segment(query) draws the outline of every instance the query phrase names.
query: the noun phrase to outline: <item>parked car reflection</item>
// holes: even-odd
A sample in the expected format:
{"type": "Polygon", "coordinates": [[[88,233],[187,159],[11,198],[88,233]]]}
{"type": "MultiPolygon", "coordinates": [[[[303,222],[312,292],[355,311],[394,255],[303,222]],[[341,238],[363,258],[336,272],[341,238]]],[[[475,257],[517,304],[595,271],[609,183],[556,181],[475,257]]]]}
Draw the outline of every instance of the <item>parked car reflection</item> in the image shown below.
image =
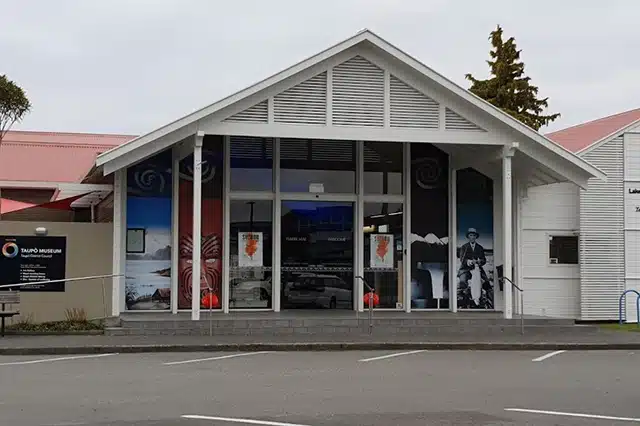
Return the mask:
{"type": "Polygon", "coordinates": [[[288,308],[309,307],[314,307],[334,309],[338,308],[345,309],[352,309],[353,305],[353,287],[352,283],[348,283],[337,275],[304,273],[297,276],[294,281],[287,282],[283,289],[283,302],[288,308]]]}
{"type": "Polygon", "coordinates": [[[230,284],[230,308],[271,308],[272,304],[272,283],[271,276],[263,280],[255,279],[243,279],[237,278],[232,280],[230,284]]]}

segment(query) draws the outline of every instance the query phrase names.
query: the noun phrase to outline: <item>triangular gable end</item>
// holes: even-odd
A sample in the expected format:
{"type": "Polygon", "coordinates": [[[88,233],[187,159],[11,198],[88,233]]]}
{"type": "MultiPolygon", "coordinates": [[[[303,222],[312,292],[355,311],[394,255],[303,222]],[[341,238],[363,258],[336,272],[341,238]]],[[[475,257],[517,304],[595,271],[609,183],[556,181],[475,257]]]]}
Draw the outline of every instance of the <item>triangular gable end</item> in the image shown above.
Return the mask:
{"type": "Polygon", "coordinates": [[[239,113],[235,114],[228,118],[223,121],[227,122],[243,122],[264,123],[268,123],[268,102],[265,100],[239,113]]]}
{"type": "Polygon", "coordinates": [[[207,134],[335,140],[345,139],[450,144],[505,145],[518,141],[523,153],[537,158],[544,153],[546,163],[569,168],[567,176],[580,185],[588,177],[605,178],[603,173],[583,160],[561,148],[531,129],[432,70],[371,32],[366,30],[253,86],[99,156],[97,163],[108,174],[137,162],[186,139],[198,132],[207,134]]]}
{"type": "Polygon", "coordinates": [[[439,128],[439,114],[440,104],[391,74],[390,79],[390,126],[400,128],[414,128],[435,129],[439,128]]]}
{"type": "Polygon", "coordinates": [[[327,112],[327,72],[325,71],[273,97],[274,123],[297,124],[309,124],[322,125],[326,124],[327,112]]]}
{"type": "MultiPolygon", "coordinates": [[[[392,74],[388,75],[388,88],[386,83],[385,70],[369,61],[362,56],[357,55],[352,58],[322,72],[273,96],[273,106],[269,107],[269,102],[265,100],[223,120],[223,122],[269,123],[269,108],[273,110],[273,123],[297,125],[327,125],[383,128],[386,124],[391,128],[439,130],[441,126],[441,104],[419,90],[392,74]],[[388,99],[388,113],[384,104],[388,99]]],[[[450,131],[486,131],[447,106],[444,117],[444,129],[450,131]]]]}
{"type": "Polygon", "coordinates": [[[445,128],[448,130],[455,130],[468,131],[485,132],[485,130],[470,121],[454,111],[448,108],[445,108],[445,128]]]}

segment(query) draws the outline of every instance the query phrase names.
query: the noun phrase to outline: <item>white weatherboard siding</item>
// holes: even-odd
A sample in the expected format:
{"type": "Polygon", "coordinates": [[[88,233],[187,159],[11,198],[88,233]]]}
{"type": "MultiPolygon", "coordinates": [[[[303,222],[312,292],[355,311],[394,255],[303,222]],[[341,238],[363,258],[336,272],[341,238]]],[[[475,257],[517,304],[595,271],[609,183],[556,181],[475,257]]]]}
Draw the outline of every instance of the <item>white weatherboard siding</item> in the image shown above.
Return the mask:
{"type": "Polygon", "coordinates": [[[522,283],[524,291],[524,314],[564,318],[578,318],[580,298],[580,265],[553,265],[549,263],[549,237],[555,235],[574,235],[579,230],[579,188],[571,183],[558,183],[528,189],[522,207],[522,239],[521,243],[522,257],[522,283]]]}
{"type": "Polygon", "coordinates": [[[625,286],[624,278],[625,272],[624,221],[624,160],[623,137],[620,136],[584,154],[583,158],[602,170],[607,176],[606,180],[593,179],[589,181],[588,190],[580,192],[580,265],[581,289],[580,318],[584,320],[612,320],[618,318],[618,300],[625,286]]]}
{"type": "MultiPolygon", "coordinates": [[[[640,133],[627,133],[623,136],[624,140],[625,171],[624,200],[625,258],[625,289],[640,291],[640,133]]],[[[626,321],[631,322],[637,322],[636,294],[628,294],[626,298],[626,321]]]]}

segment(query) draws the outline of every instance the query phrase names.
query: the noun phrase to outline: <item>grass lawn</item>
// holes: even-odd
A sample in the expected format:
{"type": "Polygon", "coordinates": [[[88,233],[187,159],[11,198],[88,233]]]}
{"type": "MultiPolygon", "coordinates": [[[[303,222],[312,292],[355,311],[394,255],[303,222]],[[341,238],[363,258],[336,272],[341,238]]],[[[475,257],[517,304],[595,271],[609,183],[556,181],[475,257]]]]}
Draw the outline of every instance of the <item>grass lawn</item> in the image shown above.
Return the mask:
{"type": "Polygon", "coordinates": [[[640,332],[640,327],[635,323],[625,323],[621,324],[617,323],[608,323],[606,324],[600,324],[600,328],[601,327],[605,329],[612,330],[625,331],[640,332]]]}

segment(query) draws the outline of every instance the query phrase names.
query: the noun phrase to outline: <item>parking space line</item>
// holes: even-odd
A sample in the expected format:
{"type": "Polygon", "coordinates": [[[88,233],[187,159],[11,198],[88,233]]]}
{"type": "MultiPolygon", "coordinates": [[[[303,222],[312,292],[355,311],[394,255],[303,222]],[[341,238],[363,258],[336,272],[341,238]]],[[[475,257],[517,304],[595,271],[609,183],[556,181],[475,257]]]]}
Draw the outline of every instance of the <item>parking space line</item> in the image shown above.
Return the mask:
{"type": "Polygon", "coordinates": [[[189,419],[202,420],[208,420],[225,422],[232,423],[251,424],[255,425],[274,426],[310,426],[306,425],[289,423],[287,423],[259,420],[239,418],[217,417],[213,416],[191,415],[182,415],[181,418],[189,419]]]}
{"type": "Polygon", "coordinates": [[[54,358],[38,359],[40,360],[21,361],[4,363],[0,363],[0,366],[21,365],[34,364],[51,362],[71,360],[75,360],[93,358],[98,358],[116,355],[119,355],[116,353],[108,353],[106,354],[86,355],[78,356],[62,357],[54,358]]]}
{"type": "Polygon", "coordinates": [[[360,359],[359,362],[367,362],[386,359],[391,358],[408,355],[426,352],[426,350],[415,350],[413,351],[403,352],[385,355],[383,356],[374,357],[370,358],[360,359]]]}
{"type": "Polygon", "coordinates": [[[193,363],[209,361],[228,359],[232,358],[248,356],[261,354],[272,353],[268,351],[257,351],[255,352],[250,352],[221,356],[206,358],[195,359],[180,361],[171,362],[163,363],[163,365],[177,365],[193,363]]]}
{"type": "Polygon", "coordinates": [[[558,412],[554,411],[538,410],[527,409],[513,408],[505,408],[505,411],[514,412],[526,413],[533,414],[540,414],[560,416],[596,419],[617,421],[640,422],[640,418],[619,417],[602,415],[587,414],[581,413],[558,412]]]}
{"type": "Polygon", "coordinates": [[[552,357],[563,353],[567,351],[565,350],[558,350],[560,351],[555,351],[544,355],[537,358],[532,359],[533,362],[540,362],[547,359],[552,357]]]}

